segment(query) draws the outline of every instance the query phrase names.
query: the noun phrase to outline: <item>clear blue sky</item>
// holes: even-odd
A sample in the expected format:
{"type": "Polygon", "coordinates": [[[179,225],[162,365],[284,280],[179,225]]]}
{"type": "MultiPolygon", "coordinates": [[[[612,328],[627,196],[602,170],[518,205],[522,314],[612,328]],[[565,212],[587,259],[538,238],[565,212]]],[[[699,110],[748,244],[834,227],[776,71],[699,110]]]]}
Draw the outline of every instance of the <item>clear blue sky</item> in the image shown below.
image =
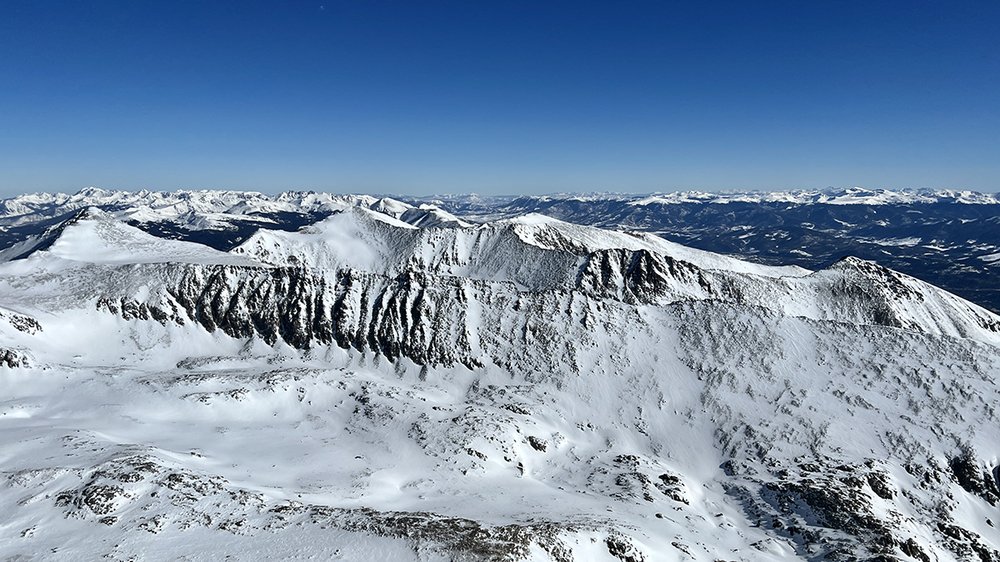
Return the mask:
{"type": "Polygon", "coordinates": [[[0,192],[75,190],[90,185],[122,189],[237,188],[277,191],[291,188],[410,194],[458,192],[502,193],[613,190],[638,192],[683,189],[775,189],[862,185],[870,187],[962,187],[993,192],[1000,189],[1000,2],[811,2],[544,2],[322,0],[258,2],[105,0],[60,2],[7,0],[0,4],[0,192]]]}

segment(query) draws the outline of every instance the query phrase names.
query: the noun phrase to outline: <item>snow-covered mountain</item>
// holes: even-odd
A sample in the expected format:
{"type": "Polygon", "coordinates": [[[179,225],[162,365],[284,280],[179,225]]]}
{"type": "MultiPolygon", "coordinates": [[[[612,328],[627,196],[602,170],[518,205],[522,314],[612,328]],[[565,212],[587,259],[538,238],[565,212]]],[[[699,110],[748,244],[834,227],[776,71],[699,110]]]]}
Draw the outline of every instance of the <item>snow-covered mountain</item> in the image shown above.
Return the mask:
{"type": "Polygon", "coordinates": [[[198,242],[227,252],[261,229],[295,231],[349,207],[366,207],[419,227],[462,226],[537,213],[573,223],[615,230],[639,230],[691,247],[773,265],[791,264],[814,270],[826,268],[846,256],[855,256],[927,281],[1000,314],[1000,199],[998,195],[956,190],[873,190],[861,188],[816,191],[703,193],[689,192],[646,195],[601,194],[507,197],[464,195],[401,200],[293,191],[274,196],[255,193],[208,191],[153,192],[120,192],[90,188],[75,194],[33,194],[0,201],[0,247],[8,248],[59,224],[86,207],[96,207],[156,236],[198,242]]]}
{"type": "Polygon", "coordinates": [[[761,263],[797,265],[811,269],[821,269],[846,256],[856,256],[928,281],[999,313],[1000,309],[1000,196],[967,191],[927,190],[892,191],[853,188],[821,191],[711,193],[689,192],[648,195],[603,194],[500,197],[454,196],[424,200],[456,213],[491,220],[536,212],[575,223],[614,229],[632,229],[650,232],[679,243],[714,252],[735,255],[761,263]]]}
{"type": "Polygon", "coordinates": [[[7,200],[0,222],[11,241],[0,255],[0,366],[2,437],[0,551],[4,557],[148,559],[541,560],[1000,560],[997,405],[1000,401],[1000,317],[951,293],[869,261],[848,257],[819,270],[757,264],[677,244],[646,232],[600,229],[535,214],[468,220],[438,204],[316,194],[269,196],[228,193],[122,194],[101,192],[7,200]]]}

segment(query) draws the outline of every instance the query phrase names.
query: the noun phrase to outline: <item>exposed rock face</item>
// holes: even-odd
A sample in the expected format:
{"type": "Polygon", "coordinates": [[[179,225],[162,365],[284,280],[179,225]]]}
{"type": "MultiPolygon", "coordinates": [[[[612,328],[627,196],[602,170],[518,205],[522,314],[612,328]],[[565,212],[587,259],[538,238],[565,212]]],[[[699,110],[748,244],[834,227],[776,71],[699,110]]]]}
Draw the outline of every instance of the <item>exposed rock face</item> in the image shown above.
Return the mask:
{"type": "Polygon", "coordinates": [[[475,364],[468,338],[465,284],[457,279],[441,279],[430,285],[426,276],[418,273],[405,273],[393,278],[349,270],[337,272],[332,278],[300,268],[239,268],[219,267],[187,267],[167,289],[171,302],[175,302],[188,318],[210,330],[221,330],[235,338],[259,337],[271,345],[280,340],[299,349],[335,343],[341,347],[375,351],[392,360],[404,356],[420,364],[475,364]]]}
{"type": "Polygon", "coordinates": [[[28,367],[30,363],[29,363],[28,359],[23,353],[16,350],[0,348],[0,366],[5,366],[9,368],[22,367],[28,367]]]}
{"type": "Polygon", "coordinates": [[[965,491],[980,497],[995,507],[1000,500],[1000,493],[998,489],[996,477],[998,467],[987,467],[976,458],[974,451],[966,449],[948,462],[954,478],[965,491]]]}
{"type": "Polygon", "coordinates": [[[219,329],[236,338],[261,337],[270,345],[280,339],[295,347],[304,348],[313,342],[322,343],[329,342],[332,331],[330,323],[321,321],[321,316],[327,307],[323,306],[324,288],[322,280],[300,268],[277,268],[273,269],[215,266],[186,268],[173,286],[168,287],[167,291],[191,319],[211,331],[219,329]]]}
{"type": "MultiPolygon", "coordinates": [[[[474,354],[490,349],[473,349],[470,334],[480,328],[469,315],[471,310],[500,325],[520,325],[522,333],[540,327],[519,317],[558,310],[561,317],[583,312],[583,323],[610,300],[628,305],[658,304],[706,300],[773,308],[804,284],[815,298],[803,311],[819,318],[924,331],[927,314],[915,314],[899,303],[923,303],[924,295],[893,273],[871,265],[849,266],[852,274],[814,281],[748,278],[702,269],[693,264],[644,251],[606,250],[584,256],[575,283],[546,291],[524,290],[510,283],[463,278],[408,269],[394,276],[350,269],[323,272],[303,267],[199,266],[171,267],[164,288],[169,297],[158,303],[143,303],[124,297],[117,304],[104,295],[97,306],[127,318],[184,321],[185,317],[211,330],[218,329],[235,338],[259,337],[271,345],[279,340],[299,349],[335,343],[341,347],[377,351],[392,359],[404,356],[422,364],[481,364],[474,354]]],[[[979,329],[985,334],[999,333],[1000,324],[986,312],[966,307],[967,328],[953,321],[930,326],[965,336],[979,329]]]]}
{"type": "Polygon", "coordinates": [[[584,292],[596,296],[608,298],[617,298],[629,303],[648,303],[679,300],[685,298],[711,298],[723,288],[725,282],[712,283],[714,276],[689,263],[666,256],[653,254],[646,250],[633,251],[617,249],[595,252],[587,256],[579,274],[577,287],[584,292]]]}

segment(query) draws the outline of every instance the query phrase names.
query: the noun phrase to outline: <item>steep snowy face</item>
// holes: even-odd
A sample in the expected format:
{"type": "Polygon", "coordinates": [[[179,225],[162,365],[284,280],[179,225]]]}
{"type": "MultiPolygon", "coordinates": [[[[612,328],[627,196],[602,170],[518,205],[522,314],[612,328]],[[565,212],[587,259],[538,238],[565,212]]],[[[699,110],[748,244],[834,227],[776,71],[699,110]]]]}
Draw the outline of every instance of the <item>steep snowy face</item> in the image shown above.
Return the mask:
{"type": "Polygon", "coordinates": [[[536,214],[475,225],[405,219],[416,208],[384,200],[346,207],[296,232],[261,229],[230,252],[152,236],[103,211],[87,211],[53,228],[19,258],[0,265],[0,379],[4,450],[0,502],[9,517],[0,551],[10,557],[54,549],[65,558],[122,557],[216,559],[224,552],[259,552],[266,556],[358,559],[566,560],[1000,560],[995,409],[1000,397],[1000,318],[937,288],[863,260],[847,259],[821,271],[762,266],[673,244],[648,235],[581,227],[536,214]]]}
{"type": "Polygon", "coordinates": [[[1000,343],[1000,324],[997,316],[982,308],[913,278],[866,261],[853,258],[845,258],[830,268],[813,275],[810,280],[816,292],[829,294],[833,298],[828,301],[819,296],[814,302],[818,310],[814,317],[863,323],[867,322],[963,338],[969,338],[995,344],[1000,343]]]}

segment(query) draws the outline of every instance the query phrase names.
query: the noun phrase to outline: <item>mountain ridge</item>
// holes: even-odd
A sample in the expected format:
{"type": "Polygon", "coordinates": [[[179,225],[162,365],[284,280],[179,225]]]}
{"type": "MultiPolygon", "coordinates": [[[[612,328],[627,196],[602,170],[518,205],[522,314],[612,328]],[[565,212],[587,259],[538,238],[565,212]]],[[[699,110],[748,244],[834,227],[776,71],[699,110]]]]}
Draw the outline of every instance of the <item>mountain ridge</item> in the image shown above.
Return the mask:
{"type": "MultiPolygon", "coordinates": [[[[250,545],[281,556],[437,560],[929,560],[1000,560],[995,407],[1000,397],[1000,317],[954,295],[866,260],[847,258],[819,271],[763,266],[686,248],[643,233],[612,232],[536,216],[479,224],[411,224],[366,205],[344,207],[292,233],[264,228],[227,252],[196,242],[160,239],[104,211],[81,210],[47,247],[0,265],[0,378],[8,399],[0,404],[6,459],[0,465],[0,504],[11,514],[0,551],[11,556],[56,548],[57,557],[213,558],[250,545]]],[[[411,209],[380,203],[394,215],[411,209]]]]}

